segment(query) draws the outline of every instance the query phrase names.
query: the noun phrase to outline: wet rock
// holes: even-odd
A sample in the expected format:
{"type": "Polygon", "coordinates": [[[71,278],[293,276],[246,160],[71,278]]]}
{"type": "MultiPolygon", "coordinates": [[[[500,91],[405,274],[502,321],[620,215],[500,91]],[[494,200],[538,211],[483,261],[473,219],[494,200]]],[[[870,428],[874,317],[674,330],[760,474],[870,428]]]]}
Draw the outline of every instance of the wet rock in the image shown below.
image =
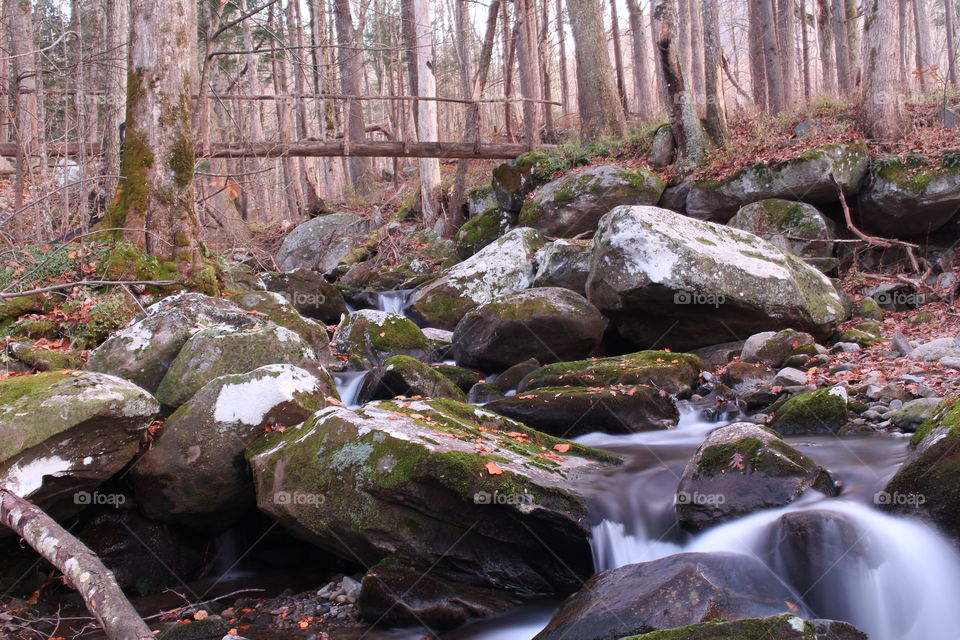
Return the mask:
{"type": "Polygon", "coordinates": [[[360,402],[364,403],[373,400],[391,399],[400,396],[417,396],[429,398],[448,398],[461,401],[467,400],[465,393],[449,379],[423,362],[408,356],[399,355],[388,358],[381,367],[376,369],[365,379],[359,395],[360,402]]]}
{"type": "Polygon", "coordinates": [[[542,366],[540,362],[532,358],[512,366],[495,377],[494,385],[504,393],[506,393],[517,388],[525,377],[542,366]]]}
{"type": "Polygon", "coordinates": [[[442,375],[453,383],[465,393],[472,387],[483,379],[483,375],[479,372],[447,364],[436,364],[432,366],[436,372],[442,375]]]}
{"type": "Polygon", "coordinates": [[[280,269],[287,272],[314,269],[322,273],[333,269],[355,247],[362,243],[371,228],[370,221],[354,213],[335,213],[316,217],[299,225],[286,236],[276,256],[276,262],[280,269]]]}
{"type": "Polygon", "coordinates": [[[422,331],[415,323],[401,315],[382,311],[360,310],[349,315],[340,326],[337,332],[335,345],[340,352],[359,357],[373,365],[380,366],[389,358],[395,355],[405,355],[428,363],[433,360],[434,353],[429,341],[422,331]]]}
{"type": "Polygon", "coordinates": [[[837,433],[847,421],[848,413],[848,399],[846,389],[840,386],[808,391],[789,399],[777,410],[774,419],[770,424],[771,428],[784,435],[794,435],[814,433],[837,433]]]}
{"type": "Polygon", "coordinates": [[[472,404],[483,405],[494,400],[505,397],[503,392],[493,383],[480,382],[471,387],[468,393],[468,402],[472,404]]]}
{"type": "Polygon", "coordinates": [[[268,274],[262,277],[267,290],[280,294],[303,316],[328,324],[337,324],[342,314],[348,313],[346,303],[341,292],[318,272],[301,270],[288,273],[268,274]]]}
{"type": "Polygon", "coordinates": [[[744,341],[731,341],[699,348],[691,351],[691,353],[700,357],[707,362],[715,366],[720,366],[728,363],[735,357],[742,354],[742,350],[744,345],[744,341]]]}
{"type": "Polygon", "coordinates": [[[187,624],[176,623],[164,630],[156,636],[157,640],[207,640],[224,637],[232,628],[228,622],[219,616],[209,616],[201,620],[195,620],[187,624]]]}
{"type": "Polygon", "coordinates": [[[622,639],[625,640],[821,640],[867,640],[867,636],[848,623],[830,620],[804,620],[792,614],[758,618],[727,622],[706,622],[669,630],[655,632],[622,639]]]}
{"type": "Polygon", "coordinates": [[[497,205],[506,212],[520,212],[527,195],[548,182],[554,173],[570,168],[570,162],[562,156],[546,150],[536,150],[523,154],[515,159],[497,166],[493,171],[492,186],[497,205]]]}
{"type": "Polygon", "coordinates": [[[535,257],[537,268],[533,283],[534,287],[562,287],[585,296],[586,283],[589,275],[590,257],[592,250],[590,242],[586,241],[566,240],[560,239],[546,245],[538,251],[535,257]]]}

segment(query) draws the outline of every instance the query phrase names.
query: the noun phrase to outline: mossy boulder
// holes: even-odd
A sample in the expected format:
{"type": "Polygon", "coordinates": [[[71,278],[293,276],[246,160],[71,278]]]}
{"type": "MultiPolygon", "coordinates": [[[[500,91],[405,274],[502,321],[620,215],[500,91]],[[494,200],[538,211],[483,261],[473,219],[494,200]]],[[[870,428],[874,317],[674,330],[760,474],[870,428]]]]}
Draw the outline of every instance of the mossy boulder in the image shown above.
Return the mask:
{"type": "Polygon", "coordinates": [[[442,272],[438,279],[415,290],[410,299],[410,312],[425,325],[442,329],[453,330],[462,317],[473,308],[499,296],[529,288],[533,282],[534,272],[533,258],[537,251],[546,241],[538,231],[527,228],[518,228],[509,232],[468,259],[442,272]]]}
{"type": "Polygon", "coordinates": [[[784,435],[795,435],[817,433],[835,434],[848,422],[848,396],[844,387],[832,387],[805,392],[791,398],[777,409],[775,417],[770,424],[771,428],[784,435]]]}
{"type": "Polygon", "coordinates": [[[590,276],[587,285],[588,298],[614,325],[622,337],[641,348],[657,344],[680,350],[716,344],[735,336],[748,336],[761,330],[792,328],[826,339],[846,316],[844,306],[832,283],[824,275],[792,254],[786,253],[753,234],[741,230],[688,218],[662,208],[623,206],[605,215],[593,240],[590,276]]]}
{"type": "Polygon", "coordinates": [[[370,566],[386,558],[393,558],[421,573],[475,587],[502,589],[519,597],[571,593],[593,572],[584,498],[576,489],[584,476],[618,461],[612,454],[564,442],[477,407],[450,400],[435,400],[385,401],[366,404],[355,411],[331,407],[317,413],[301,426],[262,437],[247,449],[260,509],[297,535],[343,557],[370,566]],[[555,454],[556,444],[570,444],[562,456],[555,454]],[[539,541],[550,539],[549,549],[539,541]]]}
{"type": "Polygon", "coordinates": [[[282,295],[291,306],[303,316],[328,324],[335,324],[339,322],[341,315],[348,312],[342,292],[317,272],[301,270],[289,273],[265,274],[262,279],[267,290],[282,295]]]}
{"type": "Polygon", "coordinates": [[[276,255],[276,262],[281,271],[292,271],[314,269],[322,273],[332,269],[355,248],[366,240],[366,235],[371,229],[370,221],[354,213],[344,212],[319,216],[299,225],[287,235],[276,255]]]}
{"type": "Polygon", "coordinates": [[[497,204],[502,210],[516,213],[520,211],[528,194],[549,181],[553,174],[570,168],[570,161],[561,155],[545,150],[534,150],[521,155],[515,159],[497,166],[493,171],[491,187],[497,204]]]}
{"type": "Polygon", "coordinates": [[[873,178],[859,199],[860,218],[864,226],[882,235],[907,238],[922,238],[947,224],[960,210],[960,167],[948,168],[928,168],[918,169],[906,166],[902,163],[894,162],[884,166],[874,173],[873,178]]]}
{"type": "Polygon", "coordinates": [[[462,259],[467,259],[506,233],[515,223],[514,216],[495,206],[472,218],[471,218],[461,226],[456,235],[456,253],[462,259]]]}
{"type": "Polygon", "coordinates": [[[241,331],[232,327],[209,328],[195,333],[184,345],[171,364],[156,392],[157,398],[166,409],[175,409],[181,406],[210,381],[224,375],[246,373],[263,366],[273,364],[289,364],[315,371],[319,369],[319,362],[310,345],[297,334],[290,330],[265,320],[262,324],[241,331]]]}
{"type": "Polygon", "coordinates": [[[11,356],[19,361],[40,372],[79,368],[83,362],[77,355],[51,349],[37,347],[34,343],[27,341],[9,342],[7,349],[11,356]]]}
{"type": "Polygon", "coordinates": [[[449,364],[434,364],[433,369],[455,384],[459,388],[466,393],[473,386],[478,383],[483,379],[483,374],[479,372],[449,364]]]}
{"type": "Polygon", "coordinates": [[[399,289],[410,289],[436,278],[441,270],[459,262],[456,252],[456,245],[452,240],[441,237],[431,230],[417,230],[406,228],[396,223],[389,223],[386,228],[382,228],[371,235],[371,240],[378,239],[379,246],[364,250],[365,259],[354,263],[338,282],[338,286],[379,291],[399,289]]]}
{"type": "Polygon", "coordinates": [[[265,428],[290,427],[301,423],[312,414],[325,406],[324,390],[330,390],[332,379],[323,379],[295,366],[283,364],[260,367],[248,373],[222,376],[210,381],[168,418],[149,449],[132,468],[131,473],[138,503],[150,520],[176,523],[203,530],[223,530],[235,525],[245,510],[255,505],[254,492],[244,457],[245,448],[264,432],[265,428]]]}
{"type": "Polygon", "coordinates": [[[573,386],[588,387],[604,387],[620,385],[649,385],[672,394],[687,392],[698,384],[701,372],[711,368],[700,358],[694,355],[659,351],[644,351],[619,356],[550,364],[539,369],[524,378],[518,389],[519,392],[545,387],[573,386]]]}
{"type": "Polygon", "coordinates": [[[144,432],[158,415],[159,405],[150,394],[128,381],[101,373],[75,372],[51,372],[0,380],[0,484],[20,496],[54,512],[55,516],[69,515],[88,503],[84,496],[125,467],[137,453],[144,432]]]}
{"type": "Polygon", "coordinates": [[[547,433],[566,438],[574,437],[593,432],[620,434],[669,429],[676,425],[679,415],[673,400],[652,387],[643,385],[619,385],[614,387],[590,389],[574,387],[549,387],[532,390],[488,402],[485,408],[547,433]]]}
{"type": "Polygon", "coordinates": [[[537,252],[535,259],[537,267],[533,283],[534,287],[563,287],[582,295],[586,295],[586,283],[589,276],[590,260],[592,249],[590,241],[584,240],[566,240],[560,239],[546,245],[537,252]]]}
{"type": "Polygon", "coordinates": [[[16,297],[0,300],[0,322],[15,319],[25,314],[32,313],[38,313],[44,310],[46,299],[42,294],[29,295],[16,297]]]}
{"type": "Polygon", "coordinates": [[[235,304],[263,319],[290,330],[299,335],[311,348],[319,361],[325,363],[330,360],[329,345],[329,336],[324,326],[303,316],[289,303],[287,298],[280,294],[268,291],[238,293],[231,299],[235,304]]]}
{"type": "Polygon", "coordinates": [[[252,328],[259,322],[257,318],[228,300],[206,296],[198,293],[186,293],[167,297],[150,306],[126,327],[111,336],[90,354],[86,369],[111,374],[129,380],[149,391],[155,392],[171,364],[183,346],[192,335],[207,328],[228,327],[242,330],[252,328]]]}
{"type": "Polygon", "coordinates": [[[809,489],[815,489],[830,496],[839,493],[829,472],[766,429],[751,423],[735,423],[715,430],[708,436],[684,470],[676,494],[676,507],[679,524],[686,529],[697,531],[762,510],[781,507],[791,503],[809,489]]]}
{"type": "Polygon", "coordinates": [[[743,206],[728,223],[729,226],[751,232],[766,240],[775,246],[807,261],[833,257],[834,245],[824,241],[834,238],[834,224],[813,206],[807,203],[778,199],[767,199],[743,206]]]}
{"type": "Polygon", "coordinates": [[[894,412],[890,417],[892,425],[906,432],[914,432],[925,422],[934,416],[941,408],[944,402],[943,398],[919,398],[905,402],[903,406],[894,412]]]}
{"type": "Polygon", "coordinates": [[[624,640],[868,640],[868,636],[849,623],[830,620],[805,620],[793,614],[783,615],[734,621],[721,621],[700,623],[675,629],[663,630],[621,639],[624,640]]]}
{"type": "Polygon", "coordinates": [[[839,199],[836,187],[830,177],[832,173],[848,199],[857,194],[868,172],[870,155],[865,141],[830,144],[805,152],[793,159],[775,163],[758,163],[721,180],[698,180],[693,182],[687,196],[686,214],[702,220],[726,222],[743,206],[752,202],[773,198],[801,201],[814,204],[834,203],[839,199]]]}
{"type": "Polygon", "coordinates": [[[492,185],[487,185],[470,189],[466,191],[464,205],[466,217],[468,220],[480,215],[493,207],[497,207],[497,200],[492,185]]]}
{"type": "Polygon", "coordinates": [[[548,287],[529,289],[503,295],[480,305],[467,313],[459,322],[453,335],[453,355],[458,365],[489,371],[501,371],[517,363],[533,358],[542,363],[576,359],[590,355],[600,345],[607,322],[597,309],[582,296],[568,289],[548,287]]]}
{"type": "Polygon", "coordinates": [[[883,319],[884,315],[884,311],[874,299],[870,297],[864,297],[860,304],[856,306],[853,315],[857,317],[878,321],[883,319]]]}
{"type": "Polygon", "coordinates": [[[786,358],[793,354],[803,351],[815,351],[815,339],[810,334],[789,329],[785,329],[777,332],[763,332],[752,336],[745,341],[741,355],[742,361],[761,363],[773,367],[780,367],[786,358]]]}
{"type": "Polygon", "coordinates": [[[681,553],[649,562],[628,565],[596,574],[575,594],[562,603],[550,622],[533,640],[614,640],[633,635],[721,619],[738,620],[782,614],[787,601],[797,603],[799,599],[762,561],[751,555],[717,552],[713,553],[681,553]]]}
{"type": "Polygon", "coordinates": [[[380,366],[389,358],[395,355],[406,355],[429,363],[433,357],[433,349],[428,339],[417,325],[409,319],[397,314],[366,309],[355,312],[347,317],[337,330],[335,347],[342,353],[357,356],[376,366],[380,366]]]}
{"type": "Polygon", "coordinates": [[[572,237],[595,231],[600,218],[613,208],[620,205],[652,205],[658,203],[667,182],[651,171],[641,168],[628,168],[615,165],[600,165],[567,174],[556,180],[548,183],[524,203],[518,220],[522,226],[532,227],[551,237],[572,237]]]}
{"type": "Polygon", "coordinates": [[[466,401],[466,394],[450,379],[429,365],[410,356],[398,355],[386,359],[382,365],[365,378],[359,394],[359,401],[363,403],[373,400],[393,399],[398,396],[414,396],[430,398],[448,398],[461,401],[466,401]]]}

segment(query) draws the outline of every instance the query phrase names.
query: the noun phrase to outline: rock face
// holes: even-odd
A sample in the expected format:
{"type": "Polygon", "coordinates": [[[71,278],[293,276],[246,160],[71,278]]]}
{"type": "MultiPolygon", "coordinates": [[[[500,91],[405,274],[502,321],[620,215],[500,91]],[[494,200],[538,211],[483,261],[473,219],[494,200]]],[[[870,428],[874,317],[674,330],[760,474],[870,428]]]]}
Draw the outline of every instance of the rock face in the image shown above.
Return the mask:
{"type": "Polygon", "coordinates": [[[610,454],[573,444],[560,456],[548,456],[561,441],[481,409],[449,400],[430,400],[405,403],[373,402],[353,411],[331,407],[317,413],[302,426],[262,437],[248,449],[260,509],[303,538],[353,561],[371,565],[389,557],[436,578],[471,586],[502,589],[519,597],[571,593],[593,572],[584,498],[574,490],[580,477],[617,459],[610,454]],[[550,539],[549,550],[537,539],[550,539]]]}
{"type": "Polygon", "coordinates": [[[334,268],[360,241],[361,237],[370,230],[369,222],[360,216],[352,213],[336,213],[316,217],[298,226],[286,236],[276,256],[276,264],[284,271],[292,271],[314,269],[322,273],[334,268]]]}
{"type": "Polygon", "coordinates": [[[467,259],[506,233],[514,224],[514,215],[504,211],[498,207],[494,206],[464,223],[458,231],[456,238],[456,253],[462,259],[467,259]]]}
{"type": "Polygon", "coordinates": [[[682,527],[692,530],[699,530],[761,510],[787,505],[811,488],[832,496],[837,493],[833,479],[827,471],[767,430],[751,423],[734,423],[713,431],[704,442],[686,468],[678,486],[676,501],[678,518],[682,527]]]}
{"type": "Polygon", "coordinates": [[[832,221],[826,218],[813,206],[805,203],[778,199],[768,199],[746,205],[728,222],[729,226],[754,233],[782,250],[787,251],[815,265],[824,265],[835,262],[833,258],[833,244],[826,242],[809,242],[802,239],[826,240],[834,238],[832,221]]]}
{"type": "Polygon", "coordinates": [[[236,294],[230,299],[240,307],[270,321],[279,326],[291,330],[302,338],[309,346],[320,362],[329,362],[329,337],[325,326],[303,316],[289,303],[287,298],[280,294],[268,291],[256,291],[236,294]]]}
{"type": "Polygon", "coordinates": [[[517,390],[522,392],[543,387],[576,386],[585,387],[603,387],[619,385],[649,385],[672,394],[687,392],[698,383],[700,373],[710,367],[697,356],[659,351],[644,351],[620,356],[551,364],[536,370],[523,379],[517,390]]]}
{"type": "Polygon", "coordinates": [[[692,185],[686,199],[686,214],[702,220],[726,222],[743,206],[752,202],[773,198],[802,201],[817,204],[838,201],[837,190],[829,176],[833,174],[848,198],[857,193],[867,173],[870,158],[866,143],[861,142],[832,144],[803,154],[797,158],[783,163],[755,166],[741,170],[726,180],[716,181],[696,181],[692,185]]]}
{"type": "Polygon", "coordinates": [[[459,366],[490,371],[499,371],[531,358],[543,363],[587,357],[600,344],[607,322],[596,308],[580,295],[565,288],[535,288],[504,295],[482,304],[466,314],[457,325],[453,338],[453,355],[459,366]]]}
{"type": "Polygon", "coordinates": [[[731,620],[775,615],[783,612],[785,601],[800,602],[761,561],[751,556],[729,553],[681,553],[650,562],[628,565],[594,575],[581,590],[566,600],[547,626],[533,640],[618,640],[627,636],[714,620],[720,618],[731,620]]]}
{"type": "Polygon", "coordinates": [[[836,433],[847,423],[848,409],[848,397],[844,387],[831,387],[802,393],[789,399],[778,409],[770,427],[784,435],[794,435],[816,433],[836,433]]]}
{"type": "Polygon", "coordinates": [[[502,210],[516,213],[520,211],[527,195],[540,186],[548,182],[555,172],[568,169],[571,163],[565,158],[544,150],[536,150],[523,154],[514,160],[498,165],[493,171],[492,188],[496,203],[502,210]]]}
{"type": "Polygon", "coordinates": [[[348,312],[342,293],[318,273],[311,271],[296,271],[291,273],[269,274],[262,277],[268,291],[281,294],[292,307],[303,316],[328,324],[335,324],[339,322],[341,315],[348,312]]]}
{"type": "Polygon", "coordinates": [[[868,640],[868,636],[848,623],[830,620],[804,620],[792,614],[762,618],[755,618],[729,622],[706,622],[669,630],[659,631],[623,639],[624,640],[821,640],[868,640]]]}
{"type": "Polygon", "coordinates": [[[374,365],[380,366],[389,358],[396,355],[406,355],[420,360],[431,361],[433,357],[433,349],[428,339],[417,325],[410,320],[398,314],[372,310],[360,310],[349,315],[339,327],[336,338],[336,347],[343,353],[357,356],[374,365]]]}
{"type": "Polygon", "coordinates": [[[398,396],[417,396],[429,398],[447,398],[463,401],[467,400],[465,393],[447,377],[421,361],[408,356],[398,355],[389,358],[378,368],[365,378],[359,394],[359,401],[363,403],[373,400],[393,399],[398,396]]]}
{"type": "Polygon", "coordinates": [[[453,330],[462,317],[474,307],[500,296],[530,287],[533,281],[534,273],[533,259],[536,252],[546,241],[536,229],[520,228],[511,231],[470,258],[444,271],[438,279],[415,290],[410,299],[410,311],[426,325],[442,329],[453,330]]]}
{"type": "Polygon", "coordinates": [[[640,347],[661,344],[680,350],[705,346],[728,340],[732,335],[747,336],[765,329],[793,328],[826,339],[846,316],[840,297],[828,278],[795,256],[785,253],[752,234],[707,222],[697,221],[656,207],[618,207],[603,217],[593,243],[590,277],[587,284],[588,299],[610,319],[623,337],[640,347]]]}
{"type": "Polygon", "coordinates": [[[266,425],[288,427],[299,424],[316,411],[324,407],[324,390],[329,391],[334,383],[331,379],[322,380],[307,371],[291,365],[268,365],[243,374],[226,375],[212,380],[169,417],[149,450],[138,461],[131,471],[138,500],[145,513],[154,521],[172,521],[203,529],[225,529],[232,525],[243,510],[255,504],[253,488],[243,454],[247,446],[262,434],[266,425]]]}
{"type": "Polygon", "coordinates": [[[89,492],[121,470],[137,453],[143,433],[158,415],[160,406],[151,395],[134,384],[116,377],[94,372],[51,372],[30,376],[16,377],[0,382],[0,483],[18,495],[46,508],[56,507],[55,514],[61,515],[91,504],[89,492]]]}
{"type": "Polygon", "coordinates": [[[587,280],[589,275],[590,256],[592,251],[591,243],[587,241],[561,240],[546,244],[536,255],[537,268],[533,284],[537,287],[563,287],[585,296],[587,280]]]}
{"type": "Polygon", "coordinates": [[[595,232],[600,218],[613,208],[620,205],[652,205],[658,202],[666,185],[665,181],[654,173],[642,168],[631,169],[612,165],[601,165],[568,174],[543,186],[536,195],[525,202],[520,213],[519,221],[522,226],[533,227],[550,237],[574,237],[586,232],[595,232]]]}
{"type": "Polygon", "coordinates": [[[899,164],[883,167],[874,177],[859,199],[860,215],[863,224],[882,235],[909,238],[923,237],[945,225],[960,209],[960,167],[918,170],[899,164]]]}
{"type": "Polygon", "coordinates": [[[570,438],[597,431],[616,434],[673,428],[680,416],[670,396],[663,396],[653,387],[641,385],[623,385],[602,389],[590,389],[574,387],[546,387],[495,400],[486,404],[485,408],[556,436],[570,438]]]}

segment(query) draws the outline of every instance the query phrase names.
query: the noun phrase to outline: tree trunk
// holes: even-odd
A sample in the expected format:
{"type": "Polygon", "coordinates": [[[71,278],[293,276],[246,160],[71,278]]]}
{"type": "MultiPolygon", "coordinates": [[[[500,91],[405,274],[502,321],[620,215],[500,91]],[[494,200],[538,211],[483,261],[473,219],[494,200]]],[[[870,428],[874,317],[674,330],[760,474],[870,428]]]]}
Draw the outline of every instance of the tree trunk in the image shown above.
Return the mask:
{"type": "Polygon", "coordinates": [[[764,63],[768,93],[767,100],[768,108],[770,113],[779,113],[785,108],[784,87],[780,63],[780,56],[773,10],[772,1],[762,0],[754,0],[757,4],[757,9],[760,20],[760,33],[763,47],[764,63]]]}
{"type": "Polygon", "coordinates": [[[748,0],[749,24],[748,38],[749,42],[749,59],[751,86],[751,91],[755,105],[761,110],[768,111],[766,73],[764,60],[762,20],[759,0],[748,0]]]}
{"type": "MultiPolygon", "coordinates": [[[[43,155],[42,150],[45,132],[39,69],[34,35],[35,31],[30,0],[13,0],[4,3],[9,30],[13,77],[14,129],[18,144],[16,181],[14,197],[14,207],[22,207],[26,173],[30,171],[30,163],[34,157],[43,155]]],[[[41,156],[40,166],[46,164],[41,156]]]]}
{"type": "MultiPolygon", "coordinates": [[[[436,97],[436,82],[434,71],[431,15],[428,0],[413,0],[414,11],[418,88],[418,95],[422,97],[436,97]]],[[[423,158],[420,162],[420,176],[422,187],[422,210],[424,221],[431,226],[437,221],[439,214],[439,199],[440,179],[439,160],[435,158],[423,158]]],[[[437,101],[421,99],[418,103],[418,140],[422,142],[438,141],[437,101]]]]}
{"type": "Polygon", "coordinates": [[[726,138],[726,127],[724,119],[723,105],[719,87],[719,80],[718,73],[720,64],[721,46],[719,26],[719,15],[718,0],[704,0],[704,11],[703,15],[704,33],[705,90],[706,104],[706,120],[709,133],[718,141],[726,138]]]}
{"type": "Polygon", "coordinates": [[[503,12],[502,19],[503,47],[504,51],[503,56],[504,95],[507,100],[503,105],[504,113],[505,131],[508,138],[512,143],[515,139],[513,133],[513,108],[510,100],[513,94],[513,70],[517,39],[517,24],[510,25],[508,2],[503,2],[501,6],[503,12]]]}
{"type": "Polygon", "coordinates": [[[817,6],[817,20],[819,45],[821,60],[821,76],[823,83],[823,92],[830,96],[836,96],[836,72],[833,62],[833,33],[830,15],[829,0],[816,0],[817,6]]]}
{"type": "Polygon", "coordinates": [[[777,0],[777,36],[779,43],[779,56],[782,79],[783,95],[783,106],[788,109],[796,104],[796,54],[794,0],[777,0]]]}
{"type": "Polygon", "coordinates": [[[864,106],[865,119],[868,135],[886,142],[897,141],[902,137],[903,115],[897,88],[896,36],[896,22],[893,9],[886,0],[866,0],[865,5],[864,106]]]}
{"type": "MultiPolygon", "coordinates": [[[[105,0],[103,48],[109,52],[110,57],[103,72],[106,84],[106,90],[102,124],[103,131],[102,138],[101,174],[105,176],[117,175],[120,167],[120,149],[119,126],[123,120],[124,102],[126,97],[127,63],[127,53],[126,48],[128,28],[127,19],[128,0],[105,0]]],[[[117,178],[104,178],[99,187],[104,208],[112,201],[117,185],[117,178]]]]}
{"type": "Polygon", "coordinates": [[[151,640],[155,637],[123,594],[114,576],[91,550],[60,526],[40,509],[0,486],[0,521],[15,532],[47,561],[60,571],[71,585],[80,593],[90,613],[94,615],[109,640],[151,640]]]}
{"type": "Polygon", "coordinates": [[[578,99],[582,136],[588,141],[606,136],[622,137],[625,125],[624,115],[613,81],[613,72],[607,50],[605,32],[602,20],[600,0],[567,0],[569,17],[574,40],[577,72],[578,99]]]}
{"type": "Polygon", "coordinates": [[[543,0],[542,5],[542,11],[536,48],[539,53],[540,80],[542,89],[541,97],[546,101],[542,106],[544,118],[544,131],[547,140],[555,141],[556,137],[553,113],[553,105],[548,103],[553,101],[551,72],[552,52],[549,40],[549,27],[550,21],[549,8],[551,3],[547,0],[543,0]]]}
{"type": "Polygon", "coordinates": [[[953,0],[945,0],[945,13],[946,45],[948,61],[948,79],[955,88],[960,84],[958,78],[957,43],[957,30],[956,7],[953,0]]]}
{"type": "Polygon", "coordinates": [[[563,0],[556,0],[556,28],[559,47],[560,61],[559,59],[560,69],[561,91],[560,101],[562,104],[562,110],[564,114],[569,113],[570,109],[569,103],[570,99],[569,85],[567,69],[566,38],[563,15],[563,0]]]}
{"type": "Polygon", "coordinates": [[[804,103],[809,103],[812,97],[812,82],[810,66],[810,55],[809,32],[808,15],[806,9],[806,0],[800,0],[801,40],[802,63],[804,98],[804,103]]]}
{"type": "Polygon", "coordinates": [[[704,105],[705,87],[704,64],[704,40],[700,6],[704,0],[689,0],[689,28],[691,47],[690,74],[689,90],[693,95],[697,113],[705,113],[704,105]]]}
{"type": "MultiPolygon", "coordinates": [[[[349,0],[334,0],[335,18],[338,44],[342,47],[337,51],[338,64],[341,76],[341,88],[344,94],[350,96],[362,95],[362,77],[363,71],[361,62],[362,42],[354,27],[349,0]]],[[[356,100],[347,100],[344,131],[345,140],[351,143],[358,143],[365,139],[365,124],[362,103],[356,100]]],[[[351,156],[348,160],[348,168],[350,179],[354,189],[361,193],[369,192],[374,185],[370,160],[364,158],[351,156]]]]}
{"type": "MultiPolygon", "coordinates": [[[[517,56],[522,98],[540,100],[540,76],[536,62],[536,14],[532,0],[515,0],[515,15],[517,36],[517,56]]],[[[540,144],[542,123],[542,105],[525,100],[522,104],[522,111],[524,119],[524,134],[526,143],[532,147],[540,144]]]]}
{"type": "Polygon", "coordinates": [[[106,220],[109,226],[138,229],[124,232],[125,237],[151,254],[173,262],[178,272],[196,285],[211,287],[209,273],[199,273],[204,262],[200,248],[194,198],[194,133],[191,128],[192,94],[196,90],[197,48],[197,4],[189,0],[169,0],[161,4],[150,0],[130,0],[131,27],[128,69],[128,90],[125,133],[120,173],[123,177],[106,220]]]}
{"type": "Polygon", "coordinates": [[[627,99],[622,48],[617,10],[617,0],[610,0],[612,33],[617,87],[622,107],[625,113],[629,113],[629,107],[627,99]]]}
{"type": "Polygon", "coordinates": [[[909,72],[909,26],[910,18],[908,4],[908,0],[898,0],[898,49],[899,75],[901,86],[905,88],[910,86],[911,82],[911,75],[909,72]]]}
{"type": "MultiPolygon", "coordinates": [[[[299,53],[291,61],[294,78],[294,88],[298,96],[302,96],[307,93],[307,78],[304,53],[307,49],[304,44],[301,7],[299,2],[290,2],[287,7],[287,14],[288,32],[293,45],[299,53]]],[[[309,167],[305,159],[297,159],[297,166],[306,212],[312,216],[317,215],[326,210],[326,206],[319,196],[315,185],[310,176],[309,167]]],[[[296,123],[297,139],[305,140],[311,137],[308,122],[306,100],[302,97],[297,97],[296,102],[296,123]]]]}
{"type": "Polygon", "coordinates": [[[655,114],[651,102],[651,94],[648,45],[642,13],[637,0],[626,0],[631,28],[633,71],[637,108],[637,113],[642,120],[650,119],[655,114]]]}
{"type": "MultiPolygon", "coordinates": [[[[286,202],[289,217],[295,220],[300,219],[305,213],[303,200],[299,184],[299,177],[295,167],[296,158],[285,157],[280,160],[283,173],[283,192],[286,202]]],[[[290,121],[292,115],[289,100],[279,99],[275,103],[278,137],[280,144],[289,144],[291,140],[291,132],[293,127],[290,121]]],[[[272,78],[275,96],[283,96],[287,94],[285,63],[287,57],[280,58],[282,47],[277,47],[271,55],[272,78]]],[[[275,24],[270,25],[278,43],[282,42],[283,35],[281,9],[278,3],[271,8],[271,19],[275,19],[275,24]]]]}
{"type": "MultiPolygon", "coordinates": [[[[932,51],[931,32],[928,12],[925,0],[913,0],[916,51],[915,49],[915,66],[917,71],[929,70],[934,63],[932,51]]],[[[926,92],[932,84],[930,73],[920,73],[919,78],[922,92],[926,92]]]]}
{"type": "Polygon", "coordinates": [[[846,9],[844,0],[832,0],[832,8],[831,12],[835,47],[838,88],[841,95],[846,97],[852,95],[854,87],[852,75],[849,34],[846,24],[846,9]]]}

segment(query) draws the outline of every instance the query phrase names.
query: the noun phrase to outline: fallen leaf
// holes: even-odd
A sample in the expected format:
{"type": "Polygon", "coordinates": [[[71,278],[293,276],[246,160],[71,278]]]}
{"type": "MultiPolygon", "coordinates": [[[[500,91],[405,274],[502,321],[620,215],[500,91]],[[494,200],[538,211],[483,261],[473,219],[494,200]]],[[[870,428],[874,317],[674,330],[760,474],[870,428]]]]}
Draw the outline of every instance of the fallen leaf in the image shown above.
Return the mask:
{"type": "Polygon", "coordinates": [[[571,445],[567,443],[556,444],[553,448],[560,453],[565,453],[569,451],[571,445]]]}
{"type": "Polygon", "coordinates": [[[486,471],[491,475],[501,475],[504,471],[494,462],[488,462],[485,466],[486,471]]]}

